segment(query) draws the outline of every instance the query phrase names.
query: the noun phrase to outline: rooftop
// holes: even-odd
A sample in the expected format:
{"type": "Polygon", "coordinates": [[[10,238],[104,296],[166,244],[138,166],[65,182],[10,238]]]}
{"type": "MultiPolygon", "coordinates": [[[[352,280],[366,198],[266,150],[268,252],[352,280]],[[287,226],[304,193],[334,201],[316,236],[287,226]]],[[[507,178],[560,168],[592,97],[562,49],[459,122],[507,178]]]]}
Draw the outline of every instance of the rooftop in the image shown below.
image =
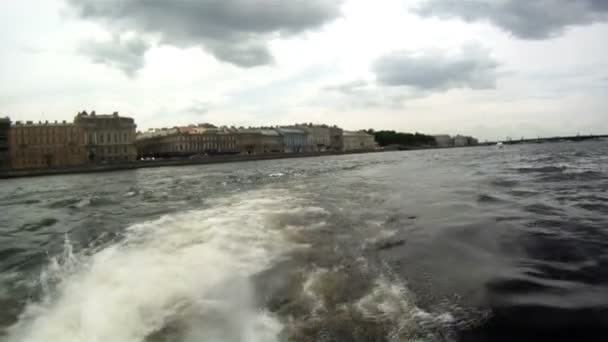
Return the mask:
{"type": "Polygon", "coordinates": [[[96,114],[95,110],[90,113],[88,113],[85,111],[81,111],[83,112],[78,112],[76,117],[79,118],[100,119],[98,118],[104,119],[108,119],[115,118],[133,120],[132,118],[123,116],[120,116],[118,112],[114,112],[111,114],[96,114]]]}
{"type": "Polygon", "coordinates": [[[343,131],[343,135],[346,136],[372,136],[366,133],[361,131],[343,131]]]}
{"type": "Polygon", "coordinates": [[[60,121],[62,122],[56,121],[52,122],[46,121],[45,122],[39,121],[40,122],[27,121],[24,123],[21,121],[17,121],[13,124],[16,126],[59,126],[74,125],[73,123],[69,122],[69,124],[66,120],[60,121]]]}
{"type": "Polygon", "coordinates": [[[307,134],[307,132],[301,129],[295,128],[279,128],[276,130],[280,133],[285,134],[283,133],[294,134],[307,134]]]}

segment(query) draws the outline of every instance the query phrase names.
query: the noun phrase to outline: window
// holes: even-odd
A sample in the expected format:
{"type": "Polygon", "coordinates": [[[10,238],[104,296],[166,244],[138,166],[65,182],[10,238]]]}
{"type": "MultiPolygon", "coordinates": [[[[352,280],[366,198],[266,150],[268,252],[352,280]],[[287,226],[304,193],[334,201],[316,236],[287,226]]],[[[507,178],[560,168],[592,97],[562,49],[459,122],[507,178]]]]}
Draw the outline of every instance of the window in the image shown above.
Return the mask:
{"type": "Polygon", "coordinates": [[[117,133],[115,133],[114,138],[114,142],[117,143],[118,143],[119,134],[117,133]]]}
{"type": "Polygon", "coordinates": [[[124,152],[126,155],[127,151],[127,146],[124,146],[124,152]]]}
{"type": "Polygon", "coordinates": [[[124,133],[123,136],[123,142],[127,142],[127,133],[124,133]]]}
{"type": "Polygon", "coordinates": [[[100,137],[100,143],[103,144],[104,142],[104,136],[102,132],[99,137],[100,137]]]}

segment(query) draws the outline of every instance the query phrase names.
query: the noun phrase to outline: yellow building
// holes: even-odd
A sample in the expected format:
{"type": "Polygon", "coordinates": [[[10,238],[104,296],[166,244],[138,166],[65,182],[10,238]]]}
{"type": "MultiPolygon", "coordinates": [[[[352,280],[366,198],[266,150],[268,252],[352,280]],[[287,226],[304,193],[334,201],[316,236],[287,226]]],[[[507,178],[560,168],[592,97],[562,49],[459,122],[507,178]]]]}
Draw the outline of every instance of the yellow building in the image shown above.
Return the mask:
{"type": "Polygon", "coordinates": [[[56,122],[52,123],[34,123],[29,121],[24,124],[18,121],[11,127],[9,135],[9,142],[11,166],[14,169],[34,169],[57,168],[82,165],[86,163],[86,152],[84,144],[84,133],[83,129],[73,124],[64,121],[60,123],[56,122]]]}

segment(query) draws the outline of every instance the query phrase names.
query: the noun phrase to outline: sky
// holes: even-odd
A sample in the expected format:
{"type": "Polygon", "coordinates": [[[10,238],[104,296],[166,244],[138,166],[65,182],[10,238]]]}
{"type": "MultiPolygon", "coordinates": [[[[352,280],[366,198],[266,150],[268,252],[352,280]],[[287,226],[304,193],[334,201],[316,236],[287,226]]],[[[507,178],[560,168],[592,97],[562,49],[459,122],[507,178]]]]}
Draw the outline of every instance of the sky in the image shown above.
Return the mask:
{"type": "Polygon", "coordinates": [[[237,0],[1,0],[0,5],[0,45],[0,115],[16,120],[72,120],[78,111],[115,112],[135,118],[139,130],[207,122],[237,126],[282,125],[304,122],[335,124],[350,130],[372,128],[432,134],[472,135],[484,140],[545,136],[608,133],[608,0],[237,0]]]}

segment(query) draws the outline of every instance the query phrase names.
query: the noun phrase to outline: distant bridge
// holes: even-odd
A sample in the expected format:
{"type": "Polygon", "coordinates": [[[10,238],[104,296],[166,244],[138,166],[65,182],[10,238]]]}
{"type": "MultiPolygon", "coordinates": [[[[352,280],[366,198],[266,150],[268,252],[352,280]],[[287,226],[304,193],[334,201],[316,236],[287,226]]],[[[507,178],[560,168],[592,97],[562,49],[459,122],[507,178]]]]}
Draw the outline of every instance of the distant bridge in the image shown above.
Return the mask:
{"type": "Polygon", "coordinates": [[[608,135],[578,135],[574,136],[553,137],[549,137],[530,139],[508,140],[502,141],[503,144],[520,144],[541,143],[559,142],[566,141],[572,141],[577,142],[589,140],[596,140],[606,138],[608,138],[608,135]]]}

